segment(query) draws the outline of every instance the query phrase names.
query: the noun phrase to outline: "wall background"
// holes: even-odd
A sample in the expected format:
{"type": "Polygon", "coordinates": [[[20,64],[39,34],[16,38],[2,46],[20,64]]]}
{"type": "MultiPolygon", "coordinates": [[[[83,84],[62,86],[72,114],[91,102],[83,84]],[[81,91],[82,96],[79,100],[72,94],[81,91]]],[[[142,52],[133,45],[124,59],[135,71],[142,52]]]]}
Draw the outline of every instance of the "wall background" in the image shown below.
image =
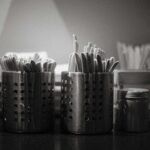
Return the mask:
{"type": "Polygon", "coordinates": [[[59,63],[67,63],[69,54],[72,52],[72,33],[76,33],[80,42],[80,48],[82,49],[83,45],[90,41],[96,44],[107,51],[107,57],[112,55],[117,57],[116,44],[117,40],[131,44],[137,44],[150,43],[150,0],[81,0],[0,0],[0,8],[3,8],[3,15],[1,12],[0,19],[0,56],[4,55],[5,52],[10,51],[35,51],[46,50],[49,56],[54,58],[59,63]]]}

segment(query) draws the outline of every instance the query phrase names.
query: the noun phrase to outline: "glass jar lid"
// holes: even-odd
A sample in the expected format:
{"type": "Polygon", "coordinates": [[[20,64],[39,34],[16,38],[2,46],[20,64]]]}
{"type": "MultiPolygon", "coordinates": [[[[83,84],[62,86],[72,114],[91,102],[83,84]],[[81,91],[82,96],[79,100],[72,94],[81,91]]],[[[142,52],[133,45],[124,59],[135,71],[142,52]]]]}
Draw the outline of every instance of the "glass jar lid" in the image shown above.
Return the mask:
{"type": "Polygon", "coordinates": [[[130,99],[134,99],[147,98],[149,97],[149,90],[148,89],[136,88],[124,88],[126,89],[121,89],[119,92],[120,98],[130,99]]]}

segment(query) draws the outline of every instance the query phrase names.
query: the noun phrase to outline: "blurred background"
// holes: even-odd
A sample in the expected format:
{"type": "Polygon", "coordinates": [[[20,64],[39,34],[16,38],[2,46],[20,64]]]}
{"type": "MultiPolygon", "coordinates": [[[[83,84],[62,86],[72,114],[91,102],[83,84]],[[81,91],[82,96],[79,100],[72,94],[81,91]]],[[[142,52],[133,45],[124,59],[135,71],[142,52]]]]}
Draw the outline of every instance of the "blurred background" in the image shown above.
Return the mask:
{"type": "Polygon", "coordinates": [[[117,42],[119,41],[124,42],[128,44],[137,45],[146,44],[150,42],[150,0],[81,0],[0,0],[0,56],[4,55],[7,52],[15,51],[17,52],[28,51],[26,52],[35,51],[46,51],[50,57],[55,59],[59,64],[67,63],[69,55],[72,51],[72,33],[75,33],[78,37],[79,42],[80,46],[80,50],[82,50],[84,45],[89,41],[94,43],[106,51],[107,56],[114,56],[118,58],[117,47],[117,42]]]}

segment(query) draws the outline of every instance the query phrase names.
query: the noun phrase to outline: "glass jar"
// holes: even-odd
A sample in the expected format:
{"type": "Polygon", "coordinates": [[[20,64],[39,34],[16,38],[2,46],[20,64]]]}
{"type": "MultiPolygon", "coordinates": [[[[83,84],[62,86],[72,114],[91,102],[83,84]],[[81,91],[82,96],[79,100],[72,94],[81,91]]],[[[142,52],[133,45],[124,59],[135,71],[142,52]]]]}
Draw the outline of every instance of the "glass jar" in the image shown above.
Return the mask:
{"type": "Polygon", "coordinates": [[[121,131],[134,132],[139,132],[148,131],[149,127],[149,111],[148,107],[149,103],[149,90],[145,89],[135,88],[126,88],[128,89],[123,89],[118,91],[118,96],[116,112],[116,129],[121,131]]]}

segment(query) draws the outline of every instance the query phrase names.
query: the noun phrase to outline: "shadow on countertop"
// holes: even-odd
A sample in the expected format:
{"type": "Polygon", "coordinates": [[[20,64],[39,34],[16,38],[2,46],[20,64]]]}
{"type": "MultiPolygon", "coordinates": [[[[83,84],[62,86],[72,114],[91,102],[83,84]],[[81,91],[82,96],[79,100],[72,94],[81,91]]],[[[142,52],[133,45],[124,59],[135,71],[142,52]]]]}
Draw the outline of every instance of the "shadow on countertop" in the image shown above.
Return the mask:
{"type": "Polygon", "coordinates": [[[11,149],[16,150],[34,150],[32,149],[39,150],[98,150],[96,149],[105,150],[135,150],[133,149],[140,150],[149,150],[150,144],[149,140],[150,138],[150,133],[142,133],[138,134],[134,133],[115,133],[113,132],[108,134],[90,135],[78,135],[61,133],[60,131],[59,124],[57,121],[55,128],[55,132],[53,133],[46,133],[26,134],[20,134],[5,132],[0,132],[0,150],[7,150],[11,149]]]}

